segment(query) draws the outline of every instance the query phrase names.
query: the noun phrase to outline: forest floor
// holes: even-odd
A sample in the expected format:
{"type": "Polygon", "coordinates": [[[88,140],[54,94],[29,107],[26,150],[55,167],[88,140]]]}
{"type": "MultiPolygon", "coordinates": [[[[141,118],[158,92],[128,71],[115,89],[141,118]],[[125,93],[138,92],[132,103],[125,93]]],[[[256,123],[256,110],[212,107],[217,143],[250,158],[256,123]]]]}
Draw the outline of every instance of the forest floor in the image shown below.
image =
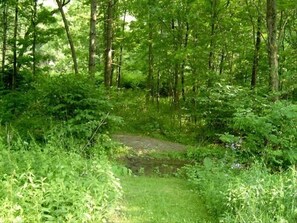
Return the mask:
{"type": "Polygon", "coordinates": [[[199,195],[184,178],[176,177],[179,169],[184,166],[192,162],[183,158],[186,152],[187,146],[167,141],[144,136],[125,134],[112,135],[113,140],[121,143],[130,148],[128,153],[118,158],[118,162],[132,171],[132,174],[120,178],[124,194],[121,215],[111,221],[115,223],[192,223],[213,222],[208,214],[202,200],[199,195]]]}

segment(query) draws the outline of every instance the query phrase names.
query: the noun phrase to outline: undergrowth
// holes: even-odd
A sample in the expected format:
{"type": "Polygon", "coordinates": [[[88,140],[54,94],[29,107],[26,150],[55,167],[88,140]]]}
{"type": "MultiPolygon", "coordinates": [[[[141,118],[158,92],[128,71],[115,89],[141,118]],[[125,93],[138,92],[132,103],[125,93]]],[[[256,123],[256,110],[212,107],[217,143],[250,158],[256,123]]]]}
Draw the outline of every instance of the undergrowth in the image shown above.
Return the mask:
{"type": "Polygon", "coordinates": [[[37,144],[27,145],[30,149],[13,150],[4,145],[4,143],[0,143],[0,174],[1,178],[0,185],[0,222],[105,222],[113,213],[121,196],[121,187],[118,180],[113,174],[111,165],[104,156],[87,159],[76,153],[48,145],[40,147],[37,144]]]}
{"type": "Polygon", "coordinates": [[[233,223],[255,222],[258,223],[262,222],[277,223],[295,223],[297,220],[297,185],[296,181],[297,173],[294,168],[290,168],[285,171],[277,172],[273,172],[262,164],[257,163],[249,166],[243,166],[225,163],[222,159],[214,162],[211,158],[205,158],[202,165],[200,164],[190,167],[186,167],[186,172],[189,179],[197,188],[200,192],[211,215],[216,217],[220,222],[233,223]]]}

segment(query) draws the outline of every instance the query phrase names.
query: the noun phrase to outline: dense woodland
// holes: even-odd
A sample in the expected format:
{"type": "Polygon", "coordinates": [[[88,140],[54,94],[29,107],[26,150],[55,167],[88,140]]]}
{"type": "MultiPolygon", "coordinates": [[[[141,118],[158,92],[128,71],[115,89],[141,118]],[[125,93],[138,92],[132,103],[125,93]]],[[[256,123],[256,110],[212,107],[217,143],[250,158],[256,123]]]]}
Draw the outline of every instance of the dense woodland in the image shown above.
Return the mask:
{"type": "Polygon", "coordinates": [[[1,18],[0,38],[1,42],[0,124],[1,170],[3,189],[0,193],[0,200],[3,204],[0,213],[0,222],[97,222],[109,218],[108,214],[120,196],[121,190],[110,160],[118,153],[117,146],[108,136],[115,131],[146,134],[179,142],[196,147],[187,153],[187,159],[196,159],[196,166],[187,167],[182,175],[190,179],[205,198],[210,213],[221,222],[297,222],[295,167],[297,160],[297,5],[296,0],[121,0],[0,0],[1,18]],[[111,194],[96,200],[98,191],[111,194]],[[96,181],[98,185],[88,193],[88,183],[92,184],[96,181]],[[6,191],[18,191],[21,196],[11,194],[7,198],[6,191]],[[67,184],[62,191],[59,179],[64,179],[67,184]],[[85,176],[85,183],[70,183],[85,176]],[[63,192],[69,186],[71,196],[67,197],[63,192]],[[243,196],[242,187],[250,195],[249,199],[243,196]],[[24,198],[34,195],[34,199],[30,202],[24,198]],[[37,209],[29,208],[33,201],[37,209]],[[282,194],[280,199],[273,192],[282,194]],[[65,210],[60,210],[58,206],[65,206],[65,210]],[[74,201],[83,200],[83,205],[74,201]],[[251,186],[254,181],[257,185],[251,186]]]}

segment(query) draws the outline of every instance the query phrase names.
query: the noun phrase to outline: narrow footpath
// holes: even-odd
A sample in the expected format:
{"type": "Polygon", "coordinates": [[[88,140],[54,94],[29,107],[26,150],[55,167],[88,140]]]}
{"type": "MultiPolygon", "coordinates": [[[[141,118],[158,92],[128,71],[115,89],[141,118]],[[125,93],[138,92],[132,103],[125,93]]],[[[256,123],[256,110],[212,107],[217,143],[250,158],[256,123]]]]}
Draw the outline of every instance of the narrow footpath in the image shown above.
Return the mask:
{"type": "Polygon", "coordinates": [[[119,162],[123,165],[132,170],[132,174],[129,176],[120,177],[124,193],[121,212],[117,218],[112,220],[113,223],[205,223],[209,223],[213,222],[208,214],[202,201],[198,194],[186,179],[182,178],[176,177],[177,170],[190,162],[188,161],[175,158],[177,153],[185,153],[187,147],[180,144],[152,138],[144,136],[139,136],[127,134],[122,134],[118,135],[114,135],[112,139],[132,148],[132,152],[125,156],[120,158],[119,162]],[[170,156],[171,153],[176,155],[170,156]],[[166,153],[166,157],[162,156],[166,153]]]}

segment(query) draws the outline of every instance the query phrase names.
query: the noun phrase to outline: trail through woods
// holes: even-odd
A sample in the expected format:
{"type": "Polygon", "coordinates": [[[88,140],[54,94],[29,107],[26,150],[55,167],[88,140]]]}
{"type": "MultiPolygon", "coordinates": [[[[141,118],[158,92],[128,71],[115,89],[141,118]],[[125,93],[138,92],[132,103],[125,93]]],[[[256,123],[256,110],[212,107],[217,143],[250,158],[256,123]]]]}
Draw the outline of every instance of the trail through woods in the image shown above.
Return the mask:
{"type": "Polygon", "coordinates": [[[184,179],[176,177],[178,169],[191,162],[183,159],[179,159],[176,155],[169,154],[186,153],[187,146],[180,144],[157,139],[145,136],[126,134],[118,134],[112,136],[113,139],[131,148],[131,152],[118,160],[123,165],[132,170],[132,175],[121,177],[121,183],[123,187],[124,194],[121,212],[116,218],[111,221],[114,223],[193,223],[213,222],[207,213],[206,209],[197,191],[184,179]],[[168,156],[163,156],[165,152],[168,156]]]}

